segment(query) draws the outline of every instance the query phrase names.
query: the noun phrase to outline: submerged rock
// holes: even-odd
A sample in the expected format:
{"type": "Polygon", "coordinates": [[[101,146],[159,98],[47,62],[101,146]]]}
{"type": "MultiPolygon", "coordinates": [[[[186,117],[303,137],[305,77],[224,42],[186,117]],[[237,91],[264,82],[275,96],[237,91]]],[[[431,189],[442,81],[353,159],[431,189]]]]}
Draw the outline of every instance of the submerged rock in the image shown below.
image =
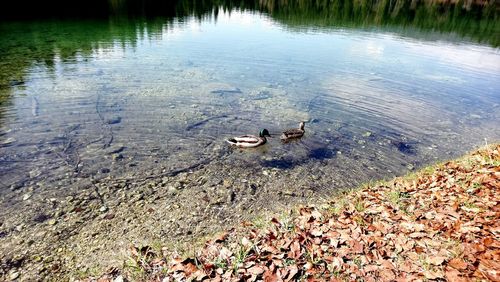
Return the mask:
{"type": "Polygon", "coordinates": [[[115,117],[114,117],[107,120],[106,123],[111,125],[113,124],[117,124],[121,122],[122,118],[119,116],[115,117]]]}
{"type": "Polygon", "coordinates": [[[102,168],[98,171],[101,173],[105,174],[110,173],[110,169],[108,168],[102,168]]]}
{"type": "Polygon", "coordinates": [[[115,144],[106,149],[107,154],[115,154],[123,152],[126,148],[123,144],[115,144]]]}
{"type": "Polygon", "coordinates": [[[223,187],[228,188],[232,186],[233,184],[233,182],[229,179],[224,179],[223,182],[223,187]]]}
{"type": "Polygon", "coordinates": [[[30,193],[26,193],[28,194],[24,194],[23,197],[23,201],[25,201],[31,198],[32,196],[32,194],[30,193]]]}
{"type": "Polygon", "coordinates": [[[240,94],[243,92],[240,89],[235,87],[236,88],[226,88],[218,89],[210,91],[210,93],[215,94],[222,95],[220,96],[227,94],[240,94]]]}
{"type": "Polygon", "coordinates": [[[19,272],[15,271],[13,272],[11,272],[9,276],[10,281],[11,280],[15,280],[20,276],[19,272]]]}
{"type": "Polygon", "coordinates": [[[112,154],[112,158],[114,161],[123,159],[123,155],[121,154],[112,154]]]}
{"type": "Polygon", "coordinates": [[[265,90],[260,90],[256,95],[252,95],[251,98],[253,100],[263,100],[268,99],[273,97],[273,95],[269,92],[271,91],[265,90]]]}
{"type": "Polygon", "coordinates": [[[4,140],[0,141],[0,146],[6,146],[10,145],[18,140],[14,139],[16,138],[11,137],[9,138],[8,138],[4,140]]]}

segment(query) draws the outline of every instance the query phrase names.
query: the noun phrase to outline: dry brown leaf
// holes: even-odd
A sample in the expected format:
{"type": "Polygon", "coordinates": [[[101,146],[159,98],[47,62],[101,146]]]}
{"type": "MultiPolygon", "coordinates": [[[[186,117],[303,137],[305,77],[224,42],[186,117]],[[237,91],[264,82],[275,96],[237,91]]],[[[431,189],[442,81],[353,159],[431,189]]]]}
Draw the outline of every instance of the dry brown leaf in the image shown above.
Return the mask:
{"type": "Polygon", "coordinates": [[[353,252],[357,254],[359,254],[363,253],[363,244],[356,240],[352,240],[350,244],[353,252]]]}
{"type": "Polygon", "coordinates": [[[412,261],[408,260],[405,261],[399,265],[398,270],[400,271],[409,273],[418,272],[419,267],[415,265],[412,261]]]}
{"type": "Polygon", "coordinates": [[[243,266],[243,267],[247,269],[247,268],[251,268],[252,267],[256,264],[255,261],[248,261],[244,263],[243,266]]]}
{"type": "Polygon", "coordinates": [[[440,256],[433,256],[427,259],[428,263],[432,264],[433,265],[441,265],[446,259],[446,257],[440,256]]]}
{"type": "Polygon", "coordinates": [[[192,263],[187,263],[184,267],[184,272],[187,277],[191,276],[191,275],[197,271],[198,271],[197,267],[192,263]]]}
{"type": "Polygon", "coordinates": [[[296,265],[290,265],[292,266],[288,266],[287,269],[288,270],[287,272],[286,279],[283,281],[292,281],[292,280],[298,272],[298,269],[296,265]]]}
{"type": "Polygon", "coordinates": [[[266,270],[263,275],[263,278],[264,282],[271,282],[282,281],[281,278],[279,278],[277,274],[270,271],[271,270],[266,270]]]}
{"type": "Polygon", "coordinates": [[[455,259],[451,259],[448,263],[448,265],[458,270],[463,270],[467,269],[468,264],[466,262],[459,258],[453,258],[455,259]]]}
{"type": "MultiPolygon", "coordinates": [[[[232,271],[230,270],[229,270],[225,272],[222,276],[223,281],[229,281],[232,275],[232,271]]],[[[255,281],[255,279],[254,279],[250,281],[255,281]]]]}
{"type": "Polygon", "coordinates": [[[311,215],[313,218],[318,220],[321,219],[322,215],[318,210],[313,210],[315,211],[312,211],[311,215]]]}
{"type": "Polygon", "coordinates": [[[250,267],[252,268],[247,269],[248,272],[254,275],[259,275],[265,272],[265,271],[264,267],[256,265],[257,266],[250,267]]]}
{"type": "Polygon", "coordinates": [[[205,272],[201,270],[197,270],[196,272],[191,275],[198,281],[200,281],[206,278],[208,278],[208,277],[205,272]]]}
{"type": "Polygon", "coordinates": [[[290,246],[290,247],[289,257],[296,259],[300,258],[301,254],[301,250],[300,243],[298,241],[294,241],[290,246]]]}
{"type": "Polygon", "coordinates": [[[445,277],[448,281],[457,282],[463,282],[468,281],[470,280],[463,277],[461,277],[461,273],[457,270],[453,268],[447,267],[445,271],[445,277]]]}
{"type": "Polygon", "coordinates": [[[333,257],[331,264],[331,265],[334,270],[334,271],[338,271],[342,270],[342,266],[344,262],[342,258],[338,257],[333,257]]]}
{"type": "Polygon", "coordinates": [[[251,241],[248,238],[244,237],[241,240],[241,244],[246,247],[252,246],[253,245],[251,241]]]}
{"type": "Polygon", "coordinates": [[[281,227],[281,224],[277,218],[273,218],[271,219],[271,223],[272,223],[278,227],[278,228],[281,227]]]}
{"type": "Polygon", "coordinates": [[[378,263],[381,265],[382,271],[389,270],[393,270],[395,269],[393,263],[387,260],[380,260],[378,263]]]}
{"type": "Polygon", "coordinates": [[[313,229],[310,232],[310,234],[316,237],[319,237],[323,235],[323,233],[321,229],[317,228],[313,229]]]}
{"type": "Polygon", "coordinates": [[[339,245],[339,240],[333,239],[331,239],[330,242],[330,246],[334,247],[332,248],[337,248],[339,245]]]}
{"type": "Polygon", "coordinates": [[[362,270],[366,273],[377,271],[379,268],[379,266],[377,265],[365,265],[362,270]]]}
{"type": "Polygon", "coordinates": [[[419,246],[415,246],[415,252],[418,254],[420,254],[424,252],[424,249],[423,248],[419,246]]]}
{"type": "Polygon", "coordinates": [[[222,242],[226,240],[229,234],[228,232],[223,232],[223,233],[216,237],[215,238],[213,241],[215,243],[217,243],[222,242]]]}
{"type": "Polygon", "coordinates": [[[408,235],[410,238],[414,238],[414,239],[418,238],[422,238],[427,236],[428,234],[424,232],[415,232],[413,233],[412,233],[408,235]]]}
{"type": "Polygon", "coordinates": [[[224,247],[223,246],[220,250],[219,257],[224,260],[228,260],[233,254],[228,248],[224,247]]]}
{"type": "Polygon", "coordinates": [[[392,270],[388,269],[384,269],[379,272],[379,274],[383,281],[391,281],[395,279],[396,277],[395,273],[392,270]]]}
{"type": "Polygon", "coordinates": [[[269,245],[265,245],[259,250],[264,253],[265,253],[265,252],[273,254],[275,254],[279,253],[279,251],[276,247],[269,245]]]}
{"type": "Polygon", "coordinates": [[[444,278],[444,274],[443,271],[439,270],[434,271],[432,270],[425,270],[427,271],[423,271],[424,276],[428,279],[442,279],[444,278]]]}
{"type": "Polygon", "coordinates": [[[485,277],[491,280],[492,281],[500,281],[500,263],[499,261],[487,260],[481,260],[479,265],[478,267],[478,271],[485,277]]]}

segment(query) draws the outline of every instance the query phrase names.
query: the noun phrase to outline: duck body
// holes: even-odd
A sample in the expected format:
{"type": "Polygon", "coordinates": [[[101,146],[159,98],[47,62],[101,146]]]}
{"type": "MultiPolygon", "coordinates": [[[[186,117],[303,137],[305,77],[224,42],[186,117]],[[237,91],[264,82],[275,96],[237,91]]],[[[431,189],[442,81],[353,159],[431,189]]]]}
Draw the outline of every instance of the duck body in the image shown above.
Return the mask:
{"type": "Polygon", "coordinates": [[[301,138],[304,135],[305,131],[304,126],[305,128],[305,123],[300,121],[299,128],[288,129],[288,130],[283,131],[283,132],[280,138],[283,141],[287,141],[293,139],[301,138]]]}
{"type": "Polygon", "coordinates": [[[234,146],[242,148],[252,148],[257,147],[263,145],[267,142],[266,136],[270,136],[270,135],[267,129],[264,129],[260,131],[259,136],[249,135],[245,135],[237,137],[233,137],[226,140],[228,143],[234,146]]]}

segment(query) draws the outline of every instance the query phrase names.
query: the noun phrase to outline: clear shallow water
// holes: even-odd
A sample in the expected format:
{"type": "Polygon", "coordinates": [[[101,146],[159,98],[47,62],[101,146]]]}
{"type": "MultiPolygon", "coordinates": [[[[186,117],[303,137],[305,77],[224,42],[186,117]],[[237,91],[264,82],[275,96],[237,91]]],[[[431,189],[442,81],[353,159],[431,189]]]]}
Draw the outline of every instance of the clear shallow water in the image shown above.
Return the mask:
{"type": "Polygon", "coordinates": [[[18,191],[66,195],[82,189],[84,179],[143,177],[152,174],[207,166],[217,160],[260,176],[263,168],[315,170],[342,183],[318,189],[340,188],[347,183],[358,183],[400,174],[419,166],[462,154],[477,145],[500,140],[500,56],[498,49],[464,40],[436,40],[437,34],[429,33],[429,40],[419,32],[413,37],[382,29],[331,28],[293,29],[265,15],[234,10],[230,13],[220,11],[216,20],[209,15],[200,19],[188,17],[181,20],[142,22],[69,21],[7,24],[2,25],[2,103],[0,107],[0,180],[4,204],[21,201],[18,191]],[[240,134],[257,134],[260,128],[266,128],[277,135],[283,128],[296,127],[301,120],[307,120],[305,137],[297,142],[282,144],[274,137],[262,148],[244,151],[230,149],[223,139],[240,134]]]}

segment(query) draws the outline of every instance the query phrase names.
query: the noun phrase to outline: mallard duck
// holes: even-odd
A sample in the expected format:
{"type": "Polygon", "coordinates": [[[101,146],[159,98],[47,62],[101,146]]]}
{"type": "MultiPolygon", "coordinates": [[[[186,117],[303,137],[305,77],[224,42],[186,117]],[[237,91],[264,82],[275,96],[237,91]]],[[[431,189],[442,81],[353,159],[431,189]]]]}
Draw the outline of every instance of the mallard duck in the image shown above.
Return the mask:
{"type": "Polygon", "coordinates": [[[267,141],[266,136],[271,136],[268,130],[266,129],[262,129],[259,134],[259,137],[252,135],[245,135],[237,137],[230,138],[226,140],[229,144],[239,147],[244,148],[251,148],[260,146],[266,143],[267,141]]]}
{"type": "Polygon", "coordinates": [[[280,138],[283,141],[287,141],[291,139],[300,138],[304,135],[305,129],[304,130],[305,124],[304,122],[300,122],[299,127],[299,128],[288,129],[288,130],[283,131],[283,132],[280,138]]]}

